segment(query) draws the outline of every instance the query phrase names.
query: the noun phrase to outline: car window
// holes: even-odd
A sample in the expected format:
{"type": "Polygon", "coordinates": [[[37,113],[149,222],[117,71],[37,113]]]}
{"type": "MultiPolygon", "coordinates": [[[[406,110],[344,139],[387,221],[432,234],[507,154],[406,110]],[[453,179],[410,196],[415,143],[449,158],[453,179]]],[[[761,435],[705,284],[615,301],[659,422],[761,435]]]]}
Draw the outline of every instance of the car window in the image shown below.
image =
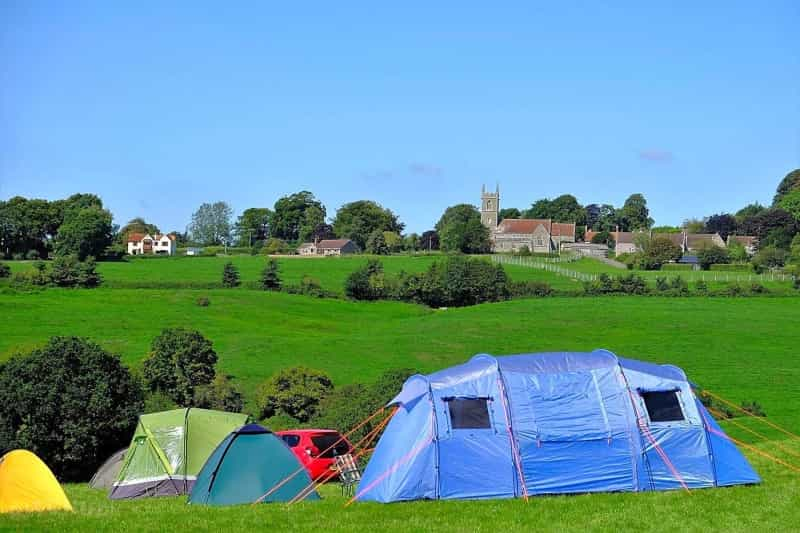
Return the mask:
{"type": "Polygon", "coordinates": [[[300,436],[291,434],[286,434],[288,435],[282,435],[281,437],[284,441],[289,447],[295,447],[299,444],[300,440],[300,436]]]}
{"type": "Polygon", "coordinates": [[[318,457],[327,458],[333,458],[333,457],[346,454],[350,452],[350,448],[347,442],[343,439],[339,433],[332,432],[313,435],[311,436],[311,440],[314,445],[319,451],[318,457]]]}

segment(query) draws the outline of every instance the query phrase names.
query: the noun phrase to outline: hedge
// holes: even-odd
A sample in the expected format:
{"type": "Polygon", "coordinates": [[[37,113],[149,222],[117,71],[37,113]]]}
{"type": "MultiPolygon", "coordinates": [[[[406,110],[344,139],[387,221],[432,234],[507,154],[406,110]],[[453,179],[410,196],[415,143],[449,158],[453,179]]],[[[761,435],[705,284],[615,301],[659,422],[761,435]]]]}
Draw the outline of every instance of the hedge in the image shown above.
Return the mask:
{"type": "Polygon", "coordinates": [[[665,271],[689,271],[693,270],[693,265],[689,264],[677,263],[666,263],[661,266],[660,270],[665,271]]]}
{"type": "Polygon", "coordinates": [[[753,268],[752,264],[748,263],[735,263],[731,264],[714,264],[710,265],[710,270],[713,271],[746,272],[753,272],[753,268]]]}

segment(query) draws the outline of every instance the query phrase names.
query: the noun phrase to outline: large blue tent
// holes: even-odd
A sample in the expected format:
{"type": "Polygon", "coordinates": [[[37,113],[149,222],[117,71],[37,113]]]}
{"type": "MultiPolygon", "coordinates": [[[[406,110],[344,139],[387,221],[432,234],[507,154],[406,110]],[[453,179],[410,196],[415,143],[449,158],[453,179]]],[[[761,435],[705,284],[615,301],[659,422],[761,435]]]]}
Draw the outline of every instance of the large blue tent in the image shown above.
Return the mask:
{"type": "Polygon", "coordinates": [[[659,365],[621,358],[606,350],[584,353],[548,353],[505,356],[477,355],[466,363],[425,376],[411,376],[391,403],[399,407],[376,447],[356,494],[356,499],[384,502],[423,499],[466,499],[519,497],[528,495],[620,491],[649,491],[759,483],[760,479],[733,443],[729,440],[695,396],[683,370],[671,365],[659,365]]]}

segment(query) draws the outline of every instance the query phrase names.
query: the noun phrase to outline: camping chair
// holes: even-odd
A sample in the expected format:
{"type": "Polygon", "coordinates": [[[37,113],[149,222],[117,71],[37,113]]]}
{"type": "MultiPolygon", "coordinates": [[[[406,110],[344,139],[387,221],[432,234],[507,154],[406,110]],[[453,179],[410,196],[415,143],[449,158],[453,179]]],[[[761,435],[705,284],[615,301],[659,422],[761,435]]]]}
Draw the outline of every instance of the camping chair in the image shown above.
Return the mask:
{"type": "Polygon", "coordinates": [[[342,494],[346,496],[352,496],[356,485],[361,481],[361,473],[355,460],[352,455],[348,453],[335,457],[334,467],[338,472],[342,490],[342,494]]]}

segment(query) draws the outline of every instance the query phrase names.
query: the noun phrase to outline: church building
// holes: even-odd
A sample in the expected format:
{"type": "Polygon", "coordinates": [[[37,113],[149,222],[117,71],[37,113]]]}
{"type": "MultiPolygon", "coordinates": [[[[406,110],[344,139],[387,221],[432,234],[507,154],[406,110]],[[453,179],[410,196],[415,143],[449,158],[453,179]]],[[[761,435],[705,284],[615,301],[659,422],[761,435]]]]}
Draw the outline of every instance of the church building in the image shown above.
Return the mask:
{"type": "Polygon", "coordinates": [[[498,223],[500,207],[499,185],[494,192],[487,191],[484,185],[481,196],[481,219],[484,225],[489,228],[493,252],[516,252],[526,246],[533,253],[549,253],[558,252],[562,243],[570,243],[575,242],[575,223],[554,222],[550,219],[504,219],[498,223]]]}

